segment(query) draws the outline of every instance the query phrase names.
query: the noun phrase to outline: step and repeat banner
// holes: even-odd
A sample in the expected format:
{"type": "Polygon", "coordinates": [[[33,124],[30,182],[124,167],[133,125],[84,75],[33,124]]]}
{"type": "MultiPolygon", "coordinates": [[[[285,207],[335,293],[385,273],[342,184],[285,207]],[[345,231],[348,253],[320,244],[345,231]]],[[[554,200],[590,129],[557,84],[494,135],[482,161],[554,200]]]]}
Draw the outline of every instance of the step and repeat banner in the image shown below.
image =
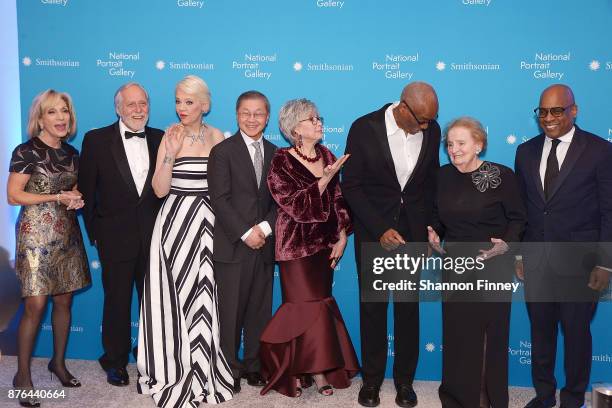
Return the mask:
{"type": "MultiPolygon", "coordinates": [[[[429,81],[437,90],[440,102],[439,122],[442,126],[456,116],[469,115],[481,120],[489,132],[489,146],[484,158],[513,167],[516,146],[539,133],[533,111],[544,88],[556,82],[572,86],[579,108],[578,123],[582,128],[611,139],[612,52],[610,30],[612,23],[612,3],[608,0],[573,1],[567,0],[308,0],[129,0],[18,0],[18,15],[21,101],[22,134],[25,139],[28,108],[35,94],[50,87],[72,95],[78,118],[78,134],[71,143],[79,150],[85,131],[115,122],[113,94],[120,85],[131,80],[141,83],[149,92],[151,105],[150,126],[164,128],[177,121],[174,109],[174,85],[188,73],[201,76],[212,91],[212,109],[205,120],[230,135],[236,131],[235,100],[240,93],[253,88],[269,96],[273,110],[265,138],[280,146],[287,146],[277,126],[278,109],[288,99],[305,97],[315,101],[326,120],[323,143],[337,155],[342,155],[349,127],[354,119],[398,99],[402,88],[411,81],[429,81]]],[[[100,261],[94,247],[87,248],[94,285],[76,296],[68,356],[72,358],[96,359],[101,353],[100,326],[103,298],[100,261]]],[[[417,378],[424,380],[439,380],[441,372],[441,304],[424,302],[421,306],[421,351],[417,378]]],[[[357,276],[351,240],[335,275],[334,293],[358,351],[360,347],[357,276]]],[[[509,349],[511,384],[530,387],[530,332],[524,303],[514,302],[509,349]]],[[[612,304],[601,304],[592,325],[594,343],[592,381],[612,379],[612,304]]],[[[52,335],[49,315],[37,343],[36,354],[43,357],[52,353],[52,335]]],[[[133,304],[133,341],[137,336],[138,315],[133,304]]],[[[280,282],[275,280],[275,307],[280,303],[280,282]]],[[[394,343],[390,321],[388,341],[391,351],[394,343]]],[[[449,162],[444,149],[439,149],[442,163],[449,162]]],[[[387,375],[391,376],[392,356],[390,352],[387,375]]],[[[562,379],[561,362],[556,369],[562,379]]]]}

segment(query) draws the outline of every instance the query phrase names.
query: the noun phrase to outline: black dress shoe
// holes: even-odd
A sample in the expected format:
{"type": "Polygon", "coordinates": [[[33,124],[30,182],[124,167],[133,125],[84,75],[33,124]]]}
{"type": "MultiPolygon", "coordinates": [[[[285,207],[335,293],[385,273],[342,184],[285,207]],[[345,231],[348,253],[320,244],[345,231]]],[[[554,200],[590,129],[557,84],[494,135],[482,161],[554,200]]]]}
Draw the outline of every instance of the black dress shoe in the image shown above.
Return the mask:
{"type": "Polygon", "coordinates": [[[380,387],[376,386],[367,385],[363,385],[359,392],[358,399],[358,403],[363,406],[368,407],[376,407],[380,404],[380,400],[379,395],[380,387]]]}
{"type": "Polygon", "coordinates": [[[536,397],[529,401],[525,408],[551,408],[555,406],[557,401],[553,398],[551,399],[547,399],[543,400],[537,397],[536,397]]]}
{"type": "Polygon", "coordinates": [[[241,390],[241,379],[239,378],[234,378],[233,391],[234,394],[236,394],[240,392],[241,390]]]}
{"type": "Polygon", "coordinates": [[[242,377],[247,379],[247,384],[250,386],[257,387],[261,387],[265,386],[266,382],[263,378],[259,372],[251,372],[243,375],[244,376],[242,377]]]}
{"type": "Polygon", "coordinates": [[[111,368],[106,370],[107,376],[107,382],[112,385],[117,386],[125,386],[129,384],[129,376],[125,368],[111,368]]]}
{"type": "Polygon", "coordinates": [[[409,407],[415,407],[417,404],[417,396],[412,386],[408,384],[400,384],[396,386],[397,393],[395,399],[395,403],[399,406],[404,408],[409,407]]]}

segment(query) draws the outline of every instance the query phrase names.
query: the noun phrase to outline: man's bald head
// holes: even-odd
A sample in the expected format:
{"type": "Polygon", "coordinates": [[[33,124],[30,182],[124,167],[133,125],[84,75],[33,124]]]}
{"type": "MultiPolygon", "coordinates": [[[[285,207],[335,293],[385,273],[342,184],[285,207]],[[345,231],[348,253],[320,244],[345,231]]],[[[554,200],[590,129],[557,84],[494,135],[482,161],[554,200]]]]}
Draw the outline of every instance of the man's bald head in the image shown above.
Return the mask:
{"type": "Polygon", "coordinates": [[[413,109],[418,110],[423,109],[429,111],[436,110],[429,118],[433,118],[437,115],[438,109],[438,100],[436,92],[432,86],[424,82],[414,82],[405,86],[401,95],[401,99],[407,102],[413,109]]]}
{"type": "Polygon", "coordinates": [[[574,94],[569,86],[561,84],[556,84],[548,87],[541,94],[539,106],[540,112],[546,113],[545,117],[538,115],[539,124],[546,135],[551,138],[558,138],[568,133],[574,125],[577,113],[577,106],[575,105],[574,94]],[[553,108],[562,108],[562,112],[557,116],[552,113],[556,110],[553,108]]]}
{"type": "Polygon", "coordinates": [[[401,96],[399,105],[394,110],[394,116],[398,126],[407,132],[412,134],[427,129],[431,121],[435,120],[438,114],[438,101],[436,93],[432,86],[423,82],[413,82],[404,87],[401,96]]]}
{"type": "Polygon", "coordinates": [[[542,93],[540,99],[540,104],[542,107],[541,103],[545,98],[549,98],[554,97],[557,99],[565,101],[564,106],[571,105],[575,103],[574,96],[572,89],[568,86],[563,84],[555,84],[546,88],[542,93]]]}

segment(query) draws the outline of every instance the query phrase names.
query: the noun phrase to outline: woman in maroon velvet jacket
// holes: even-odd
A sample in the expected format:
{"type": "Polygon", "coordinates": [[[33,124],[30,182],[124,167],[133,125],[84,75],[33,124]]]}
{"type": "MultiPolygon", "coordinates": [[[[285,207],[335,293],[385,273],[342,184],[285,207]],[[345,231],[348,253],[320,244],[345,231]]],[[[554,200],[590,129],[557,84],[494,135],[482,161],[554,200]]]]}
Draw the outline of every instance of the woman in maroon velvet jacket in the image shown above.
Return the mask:
{"type": "Polygon", "coordinates": [[[260,353],[263,375],[268,382],[261,395],[273,389],[287,396],[298,397],[302,392],[300,379],[306,380],[313,376],[319,392],[326,396],[333,394],[333,387],[346,388],[359,369],[356,355],[336,302],[332,295],[333,269],[344,251],[351,224],[347,209],[339,188],[338,171],[349,156],[344,156],[337,160],[329,150],[318,143],[322,138],[322,121],[314,104],[306,99],[288,101],[281,109],[279,117],[280,128],[294,146],[277,150],[273,158],[267,180],[272,196],[279,205],[275,230],[276,246],[276,259],[279,263],[283,302],[262,334],[260,353]]]}

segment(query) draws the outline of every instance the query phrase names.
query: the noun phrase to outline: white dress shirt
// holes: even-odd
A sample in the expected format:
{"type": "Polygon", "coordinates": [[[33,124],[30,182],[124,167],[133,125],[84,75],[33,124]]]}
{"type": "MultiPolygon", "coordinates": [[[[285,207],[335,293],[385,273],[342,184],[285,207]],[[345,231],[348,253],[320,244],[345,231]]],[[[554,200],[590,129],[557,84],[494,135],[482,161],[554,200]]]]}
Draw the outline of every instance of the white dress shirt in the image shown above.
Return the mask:
{"type": "MultiPolygon", "coordinates": [[[[127,139],[124,136],[126,131],[132,131],[119,119],[119,125],[121,137],[131,173],[137,189],[139,196],[141,195],[148,175],[150,163],[149,158],[149,153],[146,138],[134,137],[127,139]]],[[[142,129],[134,133],[144,132],[144,129],[142,129]]]]}
{"type": "Polygon", "coordinates": [[[387,135],[397,179],[402,189],[404,188],[416,166],[422,145],[423,137],[422,130],[414,134],[408,133],[398,127],[393,114],[393,109],[399,105],[399,102],[395,102],[386,109],[385,114],[385,123],[387,135]]]}
{"type": "MultiPolygon", "coordinates": [[[[559,166],[559,170],[561,170],[563,162],[567,154],[569,147],[574,135],[575,127],[572,127],[570,131],[564,135],[558,138],[560,142],[557,147],[556,152],[557,159],[559,166]]],[[[552,148],[552,139],[547,136],[546,135],[545,139],[540,163],[539,170],[542,186],[544,189],[544,181],[546,169],[547,161],[552,148]]]]}
{"type": "MultiPolygon", "coordinates": [[[[240,131],[240,133],[246,145],[252,162],[254,167],[255,153],[255,148],[252,144],[256,142],[260,142],[260,148],[263,160],[264,156],[263,136],[256,140],[253,139],[240,131]]],[[[269,225],[268,221],[261,221],[258,225],[262,230],[266,238],[267,237],[272,234],[272,230],[270,225],[269,225]]],[[[241,240],[245,241],[252,231],[253,229],[252,227],[241,236],[241,240]]],[[[267,180],[263,179],[266,175],[262,173],[262,178],[261,183],[265,183],[267,180]]]]}

